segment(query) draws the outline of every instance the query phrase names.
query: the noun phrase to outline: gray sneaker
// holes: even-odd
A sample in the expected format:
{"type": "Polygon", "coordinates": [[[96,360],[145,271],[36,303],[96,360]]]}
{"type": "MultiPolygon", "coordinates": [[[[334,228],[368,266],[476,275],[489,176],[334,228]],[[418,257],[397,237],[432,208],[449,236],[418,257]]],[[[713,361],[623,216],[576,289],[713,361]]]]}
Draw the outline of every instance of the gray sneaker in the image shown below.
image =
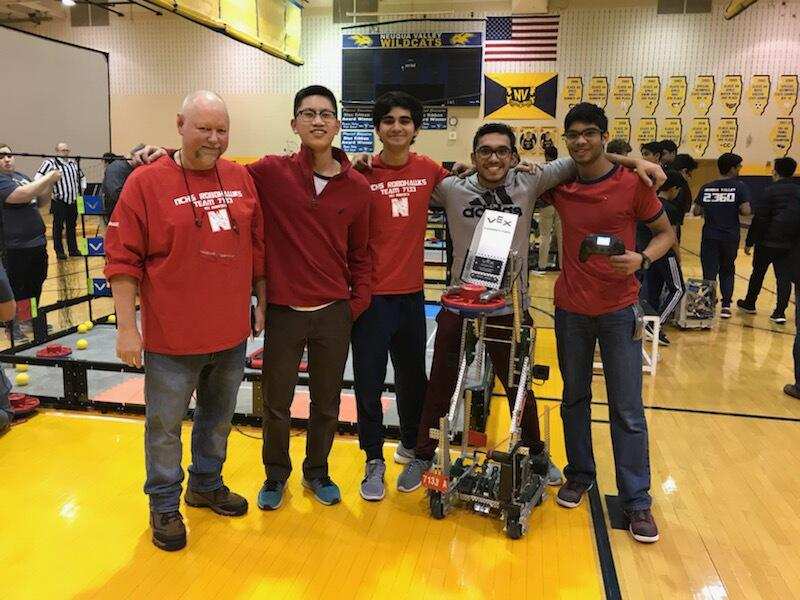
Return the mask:
{"type": "Polygon", "coordinates": [[[546,484],[550,486],[560,486],[563,480],[562,474],[560,470],[555,465],[552,461],[549,461],[548,470],[546,480],[546,484]]]}
{"type": "Polygon", "coordinates": [[[430,469],[433,461],[414,458],[411,462],[407,464],[398,478],[397,483],[397,489],[402,492],[411,492],[420,487],[423,473],[430,469]]]}
{"type": "Polygon", "coordinates": [[[400,441],[394,454],[394,459],[395,463],[404,465],[410,463],[415,457],[415,451],[412,447],[411,449],[407,448],[400,441]]]}
{"type": "Polygon", "coordinates": [[[360,487],[360,493],[363,499],[370,501],[378,501],[384,498],[385,494],[384,476],[386,468],[384,460],[380,459],[374,459],[366,462],[365,475],[360,487]]]}

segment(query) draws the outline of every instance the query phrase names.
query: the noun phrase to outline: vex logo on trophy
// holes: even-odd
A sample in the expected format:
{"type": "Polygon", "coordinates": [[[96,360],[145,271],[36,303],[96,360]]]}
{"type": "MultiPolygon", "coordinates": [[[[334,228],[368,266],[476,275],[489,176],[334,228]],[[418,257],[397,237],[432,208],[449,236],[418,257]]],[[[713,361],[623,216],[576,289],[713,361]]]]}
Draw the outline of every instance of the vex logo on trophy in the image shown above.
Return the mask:
{"type": "Polygon", "coordinates": [[[530,107],[534,106],[535,100],[535,88],[529,86],[525,87],[508,87],[506,95],[506,100],[508,105],[516,107],[530,107]]]}

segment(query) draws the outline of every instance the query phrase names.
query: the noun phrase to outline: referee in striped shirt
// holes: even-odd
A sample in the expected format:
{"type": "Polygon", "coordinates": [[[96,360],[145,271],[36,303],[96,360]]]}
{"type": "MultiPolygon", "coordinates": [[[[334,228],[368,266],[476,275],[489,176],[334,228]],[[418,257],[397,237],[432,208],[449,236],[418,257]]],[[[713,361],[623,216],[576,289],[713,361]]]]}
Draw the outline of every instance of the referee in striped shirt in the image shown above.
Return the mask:
{"type": "Polygon", "coordinates": [[[86,179],[77,162],[68,158],[70,153],[70,146],[65,142],[59,142],[55,147],[56,156],[45,159],[36,174],[34,179],[38,179],[51,171],[58,170],[63,175],[53,188],[52,206],[53,218],[53,244],[58,259],[62,260],[67,258],[64,251],[62,235],[66,225],[67,248],[70,256],[81,256],[77,246],[76,236],[77,212],[77,196],[83,193],[86,187],[86,179]]]}

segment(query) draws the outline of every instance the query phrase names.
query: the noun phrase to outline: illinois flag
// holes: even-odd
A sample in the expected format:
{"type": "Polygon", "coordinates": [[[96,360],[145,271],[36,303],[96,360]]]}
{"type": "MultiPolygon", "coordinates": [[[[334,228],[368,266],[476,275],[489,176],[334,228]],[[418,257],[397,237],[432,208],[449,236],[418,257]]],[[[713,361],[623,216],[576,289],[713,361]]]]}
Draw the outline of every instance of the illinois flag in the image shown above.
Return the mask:
{"type": "Polygon", "coordinates": [[[501,120],[508,119],[545,120],[554,119],[556,114],[557,88],[557,74],[552,72],[543,73],[484,73],[484,117],[501,120]]]}

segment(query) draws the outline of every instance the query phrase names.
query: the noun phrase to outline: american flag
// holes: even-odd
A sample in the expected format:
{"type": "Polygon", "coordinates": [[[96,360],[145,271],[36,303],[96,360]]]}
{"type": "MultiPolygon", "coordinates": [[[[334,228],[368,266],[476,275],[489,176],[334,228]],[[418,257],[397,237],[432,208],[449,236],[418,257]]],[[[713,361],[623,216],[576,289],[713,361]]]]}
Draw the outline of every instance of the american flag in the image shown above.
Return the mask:
{"type": "Polygon", "coordinates": [[[559,26],[559,15],[525,15],[523,16],[497,17],[487,17],[484,56],[485,62],[500,61],[556,61],[559,26]]]}

